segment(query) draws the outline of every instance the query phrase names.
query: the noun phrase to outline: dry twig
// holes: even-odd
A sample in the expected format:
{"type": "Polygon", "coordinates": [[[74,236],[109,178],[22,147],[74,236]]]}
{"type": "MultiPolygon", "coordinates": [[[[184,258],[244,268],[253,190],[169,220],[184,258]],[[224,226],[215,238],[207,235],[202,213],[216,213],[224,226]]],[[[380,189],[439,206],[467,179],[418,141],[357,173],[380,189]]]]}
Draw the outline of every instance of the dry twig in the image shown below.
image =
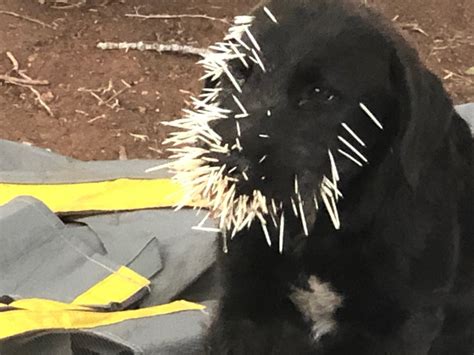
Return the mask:
{"type": "Polygon", "coordinates": [[[49,28],[55,30],[57,27],[57,25],[52,25],[31,17],[23,15],[21,15],[17,13],[9,11],[0,10],[0,14],[2,14],[12,16],[18,18],[34,23],[41,25],[41,26],[49,28]]]}
{"type": "MultiPolygon", "coordinates": [[[[81,87],[77,90],[80,92],[87,92],[97,100],[99,105],[100,106],[104,105],[110,108],[119,110],[120,103],[117,96],[119,96],[132,87],[132,85],[123,80],[120,80],[124,86],[123,88],[117,91],[113,88],[113,84],[110,80],[107,87],[101,87],[97,89],[89,89],[81,87]],[[105,95],[109,93],[112,92],[112,95],[108,97],[105,95]]],[[[95,119],[90,120],[93,122],[95,119]]]]}
{"type": "Polygon", "coordinates": [[[420,33],[427,37],[429,37],[429,34],[420,27],[419,24],[415,23],[401,23],[400,25],[403,30],[411,31],[420,33]]]}
{"type": "MultiPolygon", "coordinates": [[[[3,81],[7,83],[22,86],[35,85],[44,86],[49,85],[49,82],[45,80],[38,80],[14,77],[6,74],[0,74],[0,81],[3,81]]],[[[17,72],[19,71],[15,70],[13,70],[17,72]]]]}
{"type": "Polygon", "coordinates": [[[102,115],[99,115],[87,121],[88,123],[92,123],[100,119],[105,118],[106,118],[106,115],[104,114],[100,114],[102,115]]]}
{"type": "Polygon", "coordinates": [[[206,20],[222,22],[228,25],[231,23],[224,18],[218,18],[203,14],[178,14],[174,15],[168,14],[150,14],[146,15],[144,14],[140,14],[137,7],[135,7],[135,14],[125,14],[126,17],[130,17],[146,19],[172,19],[193,18],[206,19],[206,20]]]}
{"type": "Polygon", "coordinates": [[[443,80],[454,79],[452,80],[456,79],[459,81],[464,81],[468,83],[472,83],[472,80],[466,76],[464,76],[458,73],[445,69],[442,70],[447,74],[447,75],[443,77],[443,80]]]}
{"type": "Polygon", "coordinates": [[[101,42],[97,44],[97,48],[104,50],[120,49],[131,50],[129,49],[144,51],[149,50],[151,51],[176,53],[188,55],[196,55],[204,57],[209,54],[209,50],[203,48],[199,48],[186,45],[172,44],[150,43],[146,43],[142,41],[137,42],[101,42]]]}
{"type": "Polygon", "coordinates": [[[55,117],[53,113],[49,106],[43,100],[40,92],[33,87],[33,85],[49,85],[49,82],[45,80],[37,80],[33,79],[26,75],[24,71],[19,69],[19,65],[18,61],[11,52],[5,53],[11,62],[13,67],[6,74],[0,75],[0,81],[3,81],[8,84],[24,87],[28,88],[35,96],[38,102],[47,112],[51,117],[55,117]],[[19,77],[14,77],[9,74],[15,72],[19,77]]]}
{"type": "Polygon", "coordinates": [[[86,0],[80,0],[76,3],[70,4],[66,1],[58,2],[57,1],[55,5],[51,5],[50,8],[62,10],[65,10],[74,8],[78,8],[86,4],[86,0]]]}
{"type": "Polygon", "coordinates": [[[44,102],[41,96],[40,92],[31,86],[27,86],[30,90],[35,95],[38,102],[48,113],[51,117],[54,117],[54,115],[52,111],[48,105],[44,102]]]}

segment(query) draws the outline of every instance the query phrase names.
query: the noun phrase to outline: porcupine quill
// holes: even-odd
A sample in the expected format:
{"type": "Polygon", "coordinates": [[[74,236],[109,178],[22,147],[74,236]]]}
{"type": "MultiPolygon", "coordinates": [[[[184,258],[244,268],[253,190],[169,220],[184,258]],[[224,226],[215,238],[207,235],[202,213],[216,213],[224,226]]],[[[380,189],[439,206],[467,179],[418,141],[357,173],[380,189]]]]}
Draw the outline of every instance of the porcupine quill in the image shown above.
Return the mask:
{"type": "MultiPolygon", "coordinates": [[[[186,192],[184,200],[178,204],[178,209],[193,201],[207,201],[210,211],[195,229],[213,232],[221,231],[224,239],[224,251],[227,251],[227,236],[233,237],[255,219],[259,219],[267,243],[271,246],[271,234],[265,216],[270,216],[274,226],[278,231],[278,241],[279,252],[283,254],[285,220],[284,203],[280,202],[278,208],[274,199],[269,200],[259,191],[255,191],[250,195],[236,196],[236,185],[238,180],[225,175],[226,166],[218,167],[212,165],[219,161],[206,155],[211,152],[226,154],[235,149],[240,151],[244,149],[239,139],[241,132],[239,119],[249,119],[249,113],[237,95],[231,95],[240,112],[235,113],[228,109],[220,107],[218,100],[222,89],[218,84],[216,88],[204,88],[198,98],[192,97],[193,109],[184,109],[185,117],[165,124],[179,130],[171,134],[165,143],[172,145],[173,161],[167,164],[147,170],[152,171],[169,167],[175,174],[174,179],[184,187],[186,192]],[[236,122],[236,133],[235,144],[229,148],[229,144],[224,144],[221,137],[211,128],[210,123],[217,120],[228,119],[232,114],[236,122]],[[219,221],[219,229],[204,227],[204,222],[211,217],[219,221]],[[207,149],[194,147],[197,143],[204,143],[207,149]]],[[[253,61],[266,73],[266,68],[259,53],[263,50],[250,30],[254,20],[254,16],[236,16],[223,41],[210,47],[210,54],[199,62],[206,71],[200,80],[209,79],[216,82],[226,77],[238,93],[242,93],[242,86],[232,73],[228,65],[229,61],[238,59],[245,67],[249,67],[247,60],[253,61]]],[[[338,189],[339,175],[333,154],[329,149],[328,154],[331,167],[331,179],[325,177],[313,197],[315,209],[319,211],[318,191],[335,228],[340,229],[340,221],[336,202],[342,195],[338,189]]],[[[295,177],[295,190],[296,200],[290,198],[292,208],[296,217],[300,219],[304,235],[310,235],[305,216],[305,207],[296,175],[295,177]]],[[[338,148],[338,153],[360,166],[364,166],[357,158],[367,163],[369,161],[345,137],[338,136],[339,141],[358,157],[338,148]]],[[[380,122],[364,103],[358,105],[380,129],[384,129],[380,122]]],[[[364,148],[366,143],[344,122],[341,126],[364,148]]],[[[266,7],[262,7],[265,14],[274,24],[278,24],[277,17],[266,7]]],[[[270,139],[269,134],[261,133],[259,138],[270,139]]],[[[237,166],[228,168],[229,175],[236,170],[237,166]]],[[[267,155],[263,155],[259,162],[261,164],[267,159],[267,155]]],[[[268,109],[266,113],[269,120],[273,113],[268,109]]],[[[243,170],[242,177],[248,181],[248,175],[243,170]]]]}

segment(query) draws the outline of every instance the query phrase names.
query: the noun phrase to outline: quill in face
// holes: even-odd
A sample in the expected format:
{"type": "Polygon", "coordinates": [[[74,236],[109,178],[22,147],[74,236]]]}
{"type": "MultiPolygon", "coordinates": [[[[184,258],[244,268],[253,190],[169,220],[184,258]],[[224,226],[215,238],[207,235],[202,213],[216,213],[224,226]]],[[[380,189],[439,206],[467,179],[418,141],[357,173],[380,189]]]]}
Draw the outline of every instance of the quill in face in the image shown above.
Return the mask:
{"type": "Polygon", "coordinates": [[[383,35],[377,35],[354,17],[347,22],[327,23],[328,16],[319,16],[324,7],[304,11],[283,1],[275,1],[251,16],[238,16],[224,40],[210,47],[209,53],[200,63],[205,69],[206,86],[199,98],[193,98],[193,110],[185,110],[185,117],[167,124],[180,129],[167,139],[176,160],[172,165],[176,179],[184,185],[188,192],[186,200],[206,200],[223,233],[233,236],[254,222],[260,223],[269,245],[278,237],[280,253],[283,251],[285,220],[297,218],[304,234],[309,235],[320,207],[324,207],[336,229],[342,228],[337,204],[343,197],[342,187],[369,164],[371,150],[383,136],[384,122],[376,117],[385,117],[392,101],[390,83],[390,49],[383,35]],[[366,99],[390,104],[369,109],[366,99]],[[321,34],[312,38],[301,35],[301,32],[321,34]],[[269,9],[273,3],[276,11],[269,9]]]}

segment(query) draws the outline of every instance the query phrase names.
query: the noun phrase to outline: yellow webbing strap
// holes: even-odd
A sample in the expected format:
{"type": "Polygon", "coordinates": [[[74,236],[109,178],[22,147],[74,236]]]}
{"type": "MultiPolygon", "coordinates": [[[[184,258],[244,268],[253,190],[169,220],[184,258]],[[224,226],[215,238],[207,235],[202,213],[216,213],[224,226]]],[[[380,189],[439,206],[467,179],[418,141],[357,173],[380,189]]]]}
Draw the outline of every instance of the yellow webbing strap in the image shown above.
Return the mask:
{"type": "Polygon", "coordinates": [[[145,288],[149,286],[150,281],[127,267],[122,266],[115,272],[104,279],[76,298],[71,304],[77,305],[96,306],[102,306],[106,307],[112,303],[123,303],[145,288]]]}
{"type": "Polygon", "coordinates": [[[59,330],[88,329],[115,324],[129,320],[133,320],[143,318],[169,314],[178,312],[196,310],[204,310],[205,306],[185,301],[176,301],[168,304],[140,309],[115,312],[98,312],[91,309],[70,304],[65,304],[48,300],[34,299],[14,302],[8,306],[16,308],[13,310],[7,310],[0,313],[0,340],[34,331],[59,330]]]}
{"type": "Polygon", "coordinates": [[[0,206],[19,196],[32,196],[43,202],[55,213],[94,211],[119,211],[166,207],[174,206],[182,201],[184,194],[182,186],[170,179],[119,179],[109,181],[82,183],[58,184],[20,184],[0,183],[0,206]]]}

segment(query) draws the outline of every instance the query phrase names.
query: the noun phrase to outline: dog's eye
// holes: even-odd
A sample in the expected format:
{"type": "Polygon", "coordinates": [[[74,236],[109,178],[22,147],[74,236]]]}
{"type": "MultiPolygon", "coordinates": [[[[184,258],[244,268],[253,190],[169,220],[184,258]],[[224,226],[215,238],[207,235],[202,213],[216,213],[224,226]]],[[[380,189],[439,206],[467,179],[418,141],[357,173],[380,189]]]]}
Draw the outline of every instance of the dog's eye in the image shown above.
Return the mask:
{"type": "Polygon", "coordinates": [[[317,86],[313,86],[303,94],[298,104],[301,107],[311,103],[326,104],[333,103],[338,97],[336,93],[330,89],[322,87],[317,86]]]}

